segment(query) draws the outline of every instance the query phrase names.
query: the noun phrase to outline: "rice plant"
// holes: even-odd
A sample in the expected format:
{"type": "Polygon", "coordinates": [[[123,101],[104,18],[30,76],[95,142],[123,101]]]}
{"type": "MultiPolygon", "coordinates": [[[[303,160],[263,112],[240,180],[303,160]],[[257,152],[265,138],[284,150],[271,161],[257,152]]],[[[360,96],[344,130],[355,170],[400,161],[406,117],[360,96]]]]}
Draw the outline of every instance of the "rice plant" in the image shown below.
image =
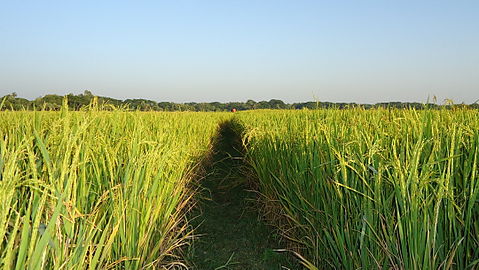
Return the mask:
{"type": "Polygon", "coordinates": [[[277,208],[275,219],[283,219],[280,228],[296,249],[294,251],[307,269],[476,269],[479,264],[479,181],[478,177],[479,157],[479,112],[475,110],[390,110],[386,109],[368,110],[359,109],[341,110],[289,111],[261,111],[242,113],[236,118],[245,128],[244,140],[248,151],[247,157],[258,177],[259,189],[269,203],[277,208]]]}
{"type": "Polygon", "coordinates": [[[191,232],[184,216],[194,193],[189,184],[192,169],[209,149],[210,140],[223,114],[199,113],[155,113],[151,112],[101,111],[94,107],[80,112],[69,112],[65,106],[61,112],[0,112],[0,268],[8,269],[160,269],[184,266],[181,259],[181,247],[187,243],[191,232]]]}
{"type": "MultiPolygon", "coordinates": [[[[278,227],[291,244],[290,248],[308,269],[477,269],[479,262],[479,111],[466,109],[444,110],[364,110],[358,108],[343,110],[286,111],[257,111],[236,113],[234,122],[242,127],[247,159],[256,173],[258,188],[278,227]]],[[[65,107],[59,112],[0,112],[0,266],[4,269],[159,269],[184,267],[181,252],[192,234],[185,217],[195,194],[190,182],[193,170],[210,150],[210,143],[219,123],[232,117],[226,113],[172,113],[132,112],[121,110],[103,111],[94,104],[81,112],[70,112],[65,107]]]]}

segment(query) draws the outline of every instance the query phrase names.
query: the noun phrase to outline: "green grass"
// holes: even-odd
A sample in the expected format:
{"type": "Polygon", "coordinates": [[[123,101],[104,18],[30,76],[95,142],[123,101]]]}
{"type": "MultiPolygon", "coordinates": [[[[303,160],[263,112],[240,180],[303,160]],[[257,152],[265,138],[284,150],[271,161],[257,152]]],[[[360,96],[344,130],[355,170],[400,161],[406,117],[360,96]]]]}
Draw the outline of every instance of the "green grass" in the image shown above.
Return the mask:
{"type": "Polygon", "coordinates": [[[272,228],[264,223],[260,214],[257,210],[258,196],[252,189],[251,183],[254,179],[249,178],[249,168],[243,161],[243,152],[240,134],[230,122],[225,122],[220,125],[218,134],[214,139],[212,160],[205,173],[205,178],[198,181],[202,190],[202,196],[197,209],[192,215],[193,219],[190,223],[198,228],[195,232],[198,236],[191,246],[190,262],[193,266],[192,269],[260,269],[264,270],[299,269],[288,254],[274,251],[283,247],[284,243],[280,243],[279,238],[272,228]]]}

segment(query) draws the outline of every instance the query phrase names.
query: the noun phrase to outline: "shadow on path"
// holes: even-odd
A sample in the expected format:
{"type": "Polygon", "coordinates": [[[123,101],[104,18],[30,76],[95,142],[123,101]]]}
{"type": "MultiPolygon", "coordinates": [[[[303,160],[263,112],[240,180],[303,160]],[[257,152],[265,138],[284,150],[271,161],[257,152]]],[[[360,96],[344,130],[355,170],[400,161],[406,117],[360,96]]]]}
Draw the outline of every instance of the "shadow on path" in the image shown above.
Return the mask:
{"type": "Polygon", "coordinates": [[[193,226],[198,227],[196,231],[197,236],[190,250],[190,263],[193,269],[203,270],[218,269],[298,269],[298,266],[293,266],[288,255],[284,253],[277,253],[273,249],[279,249],[278,238],[271,228],[262,222],[255,208],[256,193],[248,190],[247,179],[243,173],[245,166],[243,162],[243,152],[240,136],[240,131],[233,122],[228,121],[221,124],[214,142],[214,148],[213,161],[207,169],[206,177],[200,183],[203,193],[196,211],[192,214],[196,216],[192,221],[193,226]]]}

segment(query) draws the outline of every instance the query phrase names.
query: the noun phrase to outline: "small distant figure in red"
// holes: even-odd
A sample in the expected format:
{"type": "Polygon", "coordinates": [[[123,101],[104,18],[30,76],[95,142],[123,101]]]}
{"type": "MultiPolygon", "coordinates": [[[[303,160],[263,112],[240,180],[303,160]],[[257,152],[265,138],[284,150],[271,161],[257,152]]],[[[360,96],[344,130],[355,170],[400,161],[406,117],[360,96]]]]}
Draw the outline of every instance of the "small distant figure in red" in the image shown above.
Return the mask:
{"type": "Polygon", "coordinates": [[[231,112],[236,112],[237,111],[236,108],[231,109],[231,112]]]}

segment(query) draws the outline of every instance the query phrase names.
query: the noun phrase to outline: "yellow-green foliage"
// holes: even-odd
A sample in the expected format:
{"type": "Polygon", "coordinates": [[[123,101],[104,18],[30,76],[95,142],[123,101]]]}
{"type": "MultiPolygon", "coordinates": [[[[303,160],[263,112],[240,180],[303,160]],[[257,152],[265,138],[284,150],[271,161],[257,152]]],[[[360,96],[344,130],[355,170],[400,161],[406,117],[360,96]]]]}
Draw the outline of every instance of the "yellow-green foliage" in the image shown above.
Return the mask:
{"type": "MultiPolygon", "coordinates": [[[[260,193],[277,207],[282,215],[284,233],[297,245],[296,252],[307,268],[364,269],[475,269],[479,264],[479,112],[472,110],[375,110],[349,109],[344,110],[290,111],[255,111],[236,114],[237,123],[243,126],[248,160],[258,175],[260,193]]],[[[190,171],[210,149],[210,142],[220,122],[230,118],[230,113],[156,113],[152,112],[96,111],[94,103],[89,110],[78,112],[0,112],[0,268],[7,269],[156,269],[182,264],[178,248],[186,243],[189,233],[184,214],[193,193],[189,186],[190,171]]]]}
{"type": "Polygon", "coordinates": [[[176,255],[179,247],[184,244],[188,235],[184,218],[185,208],[192,194],[188,187],[189,173],[200,157],[208,151],[210,142],[220,120],[226,118],[226,114],[200,113],[104,112],[92,110],[81,112],[0,112],[0,267],[7,269],[125,269],[163,268],[179,261],[176,255]]]}
{"type": "Polygon", "coordinates": [[[475,110],[376,110],[349,109],[345,110],[290,111],[263,111],[240,113],[238,119],[245,127],[249,161],[258,175],[260,190],[266,198],[276,204],[289,222],[289,228],[283,228],[288,236],[300,245],[299,254],[308,269],[324,268],[345,269],[457,269],[478,268],[479,259],[479,181],[478,177],[479,151],[479,112],[475,110]]]}

